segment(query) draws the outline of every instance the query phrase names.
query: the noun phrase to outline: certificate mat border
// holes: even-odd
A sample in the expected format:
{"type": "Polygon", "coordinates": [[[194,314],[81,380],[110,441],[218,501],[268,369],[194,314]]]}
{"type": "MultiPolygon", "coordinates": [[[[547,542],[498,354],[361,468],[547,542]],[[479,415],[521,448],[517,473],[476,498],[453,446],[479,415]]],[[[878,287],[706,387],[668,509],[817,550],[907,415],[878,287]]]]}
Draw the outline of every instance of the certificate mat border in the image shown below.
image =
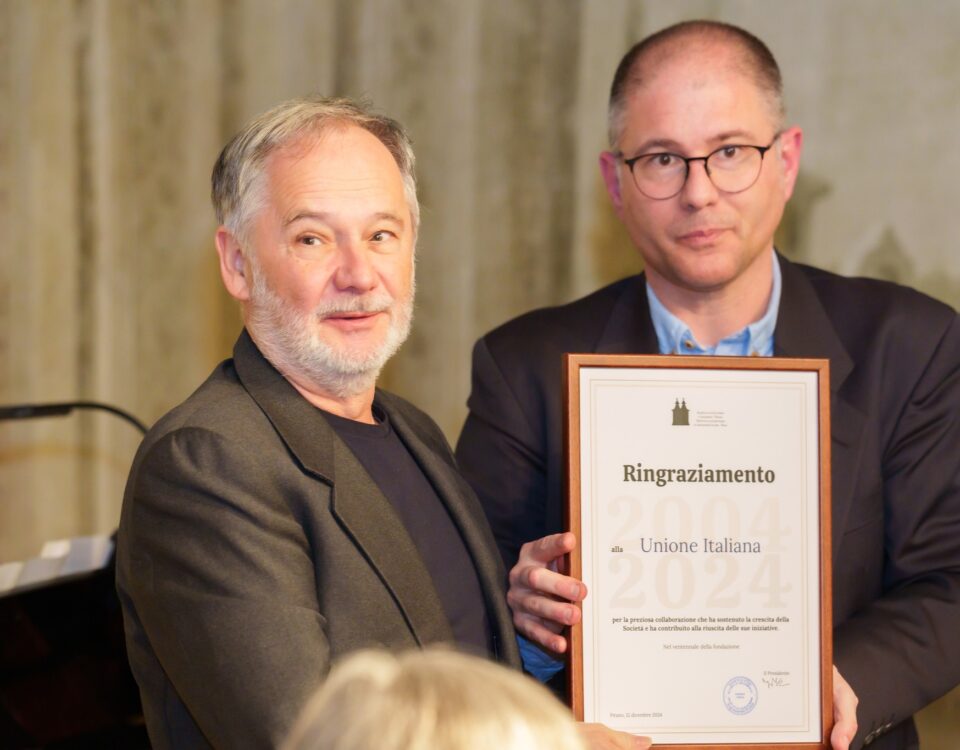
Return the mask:
{"type": "MultiPolygon", "coordinates": [[[[825,359],[669,355],[593,354],[564,354],[563,376],[565,399],[564,404],[565,528],[573,532],[579,541],[581,533],[581,467],[580,462],[582,418],[580,411],[580,368],[620,368],[730,370],[754,371],[758,370],[815,372],[817,376],[820,510],[820,649],[821,741],[816,742],[736,743],[735,747],[747,750],[824,750],[829,747],[829,738],[833,723],[832,693],[833,689],[831,526],[830,399],[829,361],[825,359]]],[[[582,722],[584,713],[583,625],[579,623],[570,629],[567,659],[567,692],[575,718],[582,722]]],[[[563,563],[562,570],[577,578],[582,578],[581,548],[579,544],[563,563]]],[[[696,743],[661,745],[676,750],[715,750],[721,745],[732,744],[727,741],[715,743],[696,743]]]]}

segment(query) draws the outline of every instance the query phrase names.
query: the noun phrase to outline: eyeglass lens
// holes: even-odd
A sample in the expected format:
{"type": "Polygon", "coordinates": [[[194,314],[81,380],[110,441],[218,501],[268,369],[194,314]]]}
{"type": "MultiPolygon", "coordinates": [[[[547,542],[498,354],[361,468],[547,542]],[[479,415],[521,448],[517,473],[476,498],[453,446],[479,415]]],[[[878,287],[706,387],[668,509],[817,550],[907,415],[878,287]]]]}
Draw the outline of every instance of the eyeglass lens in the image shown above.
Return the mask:
{"type": "Polygon", "coordinates": [[[763,153],[759,146],[727,145],[716,150],[707,156],[687,159],[678,155],[665,152],[645,155],[633,162],[632,171],[638,189],[650,198],[668,198],[677,194],[682,190],[690,168],[688,162],[704,161],[707,173],[716,188],[725,192],[740,192],[752,186],[758,177],[762,165],[763,153]]]}

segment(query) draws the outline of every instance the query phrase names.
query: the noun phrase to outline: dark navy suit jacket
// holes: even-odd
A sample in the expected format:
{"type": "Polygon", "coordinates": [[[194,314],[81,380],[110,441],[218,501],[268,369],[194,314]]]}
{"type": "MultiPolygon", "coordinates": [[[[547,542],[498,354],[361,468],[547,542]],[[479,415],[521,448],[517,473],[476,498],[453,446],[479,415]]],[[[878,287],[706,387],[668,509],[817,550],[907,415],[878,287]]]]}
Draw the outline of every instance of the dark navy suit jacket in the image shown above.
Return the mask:
{"type": "MultiPolygon", "coordinates": [[[[960,683],[960,320],[954,310],[910,289],[875,280],[846,278],[779,258],[784,282],[775,335],[775,356],[828,358],[831,369],[833,581],[835,663],[860,698],[857,748],[868,738],[881,748],[908,748],[917,742],[911,714],[960,683]]],[[[563,465],[562,354],[567,353],[659,353],[642,274],[615,283],[569,305],[533,311],[498,328],[480,340],[474,350],[470,412],[457,447],[458,463],[482,501],[508,568],[513,565],[521,543],[562,529],[563,465]]]]}

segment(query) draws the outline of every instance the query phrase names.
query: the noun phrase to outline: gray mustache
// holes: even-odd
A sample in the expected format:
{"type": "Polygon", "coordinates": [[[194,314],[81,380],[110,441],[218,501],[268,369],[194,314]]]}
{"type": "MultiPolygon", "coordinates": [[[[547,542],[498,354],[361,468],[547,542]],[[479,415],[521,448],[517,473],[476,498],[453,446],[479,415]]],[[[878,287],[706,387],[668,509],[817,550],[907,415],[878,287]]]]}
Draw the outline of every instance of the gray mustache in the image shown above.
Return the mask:
{"type": "Polygon", "coordinates": [[[314,314],[321,318],[345,313],[375,313],[387,311],[395,301],[386,291],[362,296],[353,296],[327,301],[314,308],[314,314]]]}

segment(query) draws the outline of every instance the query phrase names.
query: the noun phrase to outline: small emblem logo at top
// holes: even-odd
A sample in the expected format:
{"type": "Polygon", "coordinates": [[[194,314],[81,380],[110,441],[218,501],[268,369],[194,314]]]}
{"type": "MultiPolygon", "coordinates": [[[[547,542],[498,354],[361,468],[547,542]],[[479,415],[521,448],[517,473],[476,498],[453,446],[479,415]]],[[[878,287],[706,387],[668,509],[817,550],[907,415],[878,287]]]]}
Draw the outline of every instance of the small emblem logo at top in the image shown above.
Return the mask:
{"type": "Polygon", "coordinates": [[[689,408],[686,406],[685,399],[681,400],[675,400],[675,405],[673,408],[673,426],[689,426],[689,408]]]}

